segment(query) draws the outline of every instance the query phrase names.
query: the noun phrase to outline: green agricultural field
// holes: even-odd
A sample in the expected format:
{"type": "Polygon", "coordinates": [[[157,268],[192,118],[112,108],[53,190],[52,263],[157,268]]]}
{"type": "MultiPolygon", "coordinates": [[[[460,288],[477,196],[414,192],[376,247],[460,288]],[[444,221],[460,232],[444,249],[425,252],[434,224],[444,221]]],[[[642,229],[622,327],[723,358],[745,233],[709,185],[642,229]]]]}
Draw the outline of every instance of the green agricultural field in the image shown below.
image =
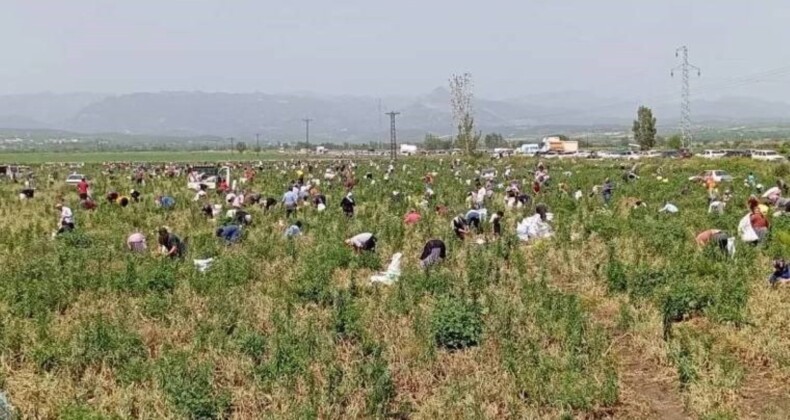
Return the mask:
{"type": "MultiPolygon", "coordinates": [[[[74,187],[46,183],[46,169],[38,169],[39,189],[34,200],[18,201],[19,184],[0,183],[0,388],[21,418],[415,418],[550,418],[786,418],[790,408],[790,288],[767,286],[773,257],[790,257],[790,218],[774,217],[768,242],[756,248],[739,243],[734,260],[713,249],[697,249],[693,237],[700,231],[715,227],[734,233],[750,192],[742,180],[752,170],[766,186],[790,174],[789,166],[748,161],[640,161],[638,182],[624,183],[620,163],[609,161],[550,161],[551,185],[533,200],[546,203],[553,214],[554,238],[520,244],[514,226],[533,209],[504,210],[502,187],[487,202],[488,211],[505,210],[503,238],[493,238],[490,224],[483,224],[485,244],[455,239],[449,224],[453,216],[468,209],[464,202],[476,170],[492,166],[501,174],[509,164],[514,177],[529,185],[535,160],[467,161],[453,170],[446,160],[400,160],[389,180],[384,179],[386,167],[363,161],[356,169],[356,217],[344,218],[339,205],[346,188],[323,181],[325,162],[312,168],[329,203],[323,214],[305,204],[295,217],[304,223],[304,236],[289,240],[282,235],[286,225],[284,209],[248,208],[254,219],[239,245],[225,246],[214,234],[218,222],[206,219],[182,179],[148,178],[141,201],[124,208],[101,199],[108,190],[129,191],[133,186],[126,176],[103,178],[97,165],[85,166],[100,206],[94,211],[81,210],[74,187]],[[731,185],[735,194],[724,215],[708,215],[705,188],[686,179],[704,169],[725,169],[737,177],[731,185]],[[402,217],[424,191],[422,176],[435,170],[435,204],[447,204],[451,213],[441,216],[427,208],[416,226],[403,226],[402,217]],[[156,228],[165,224],[188,243],[186,260],[178,263],[155,254],[156,228]],[[448,246],[448,259],[428,271],[420,270],[418,258],[425,240],[441,237],[448,246]],[[384,269],[395,252],[403,252],[402,275],[392,286],[370,285],[369,276],[384,269]],[[60,196],[75,211],[76,231],[51,239],[59,216],[54,204],[60,196]],[[368,230],[380,239],[376,253],[356,255],[342,240],[368,230]],[[136,227],[146,234],[152,252],[133,256],[125,248],[125,239],[136,227]],[[610,176],[616,183],[610,207],[589,191],[610,176]],[[167,193],[177,198],[174,210],[161,210],[154,205],[154,195],[167,193]],[[204,274],[195,269],[191,259],[215,257],[216,263],[204,274]],[[667,200],[681,208],[677,215],[657,213],[667,200]],[[628,203],[637,197],[648,205],[632,211],[628,203]],[[578,188],[585,194],[579,202],[570,195],[578,188]],[[402,192],[403,200],[392,200],[394,190],[402,192]]],[[[279,200],[298,169],[271,161],[248,188],[279,200]]],[[[224,200],[212,192],[206,202],[218,203],[224,200]]]]}
{"type": "Polygon", "coordinates": [[[218,161],[241,161],[245,160],[254,161],[264,159],[283,158],[281,153],[270,151],[266,151],[259,153],[252,152],[238,153],[209,151],[119,151],[117,152],[69,152],[65,153],[51,152],[32,152],[0,153],[0,163],[38,164],[52,162],[52,163],[71,162],[97,163],[108,162],[195,162],[218,161]]]}

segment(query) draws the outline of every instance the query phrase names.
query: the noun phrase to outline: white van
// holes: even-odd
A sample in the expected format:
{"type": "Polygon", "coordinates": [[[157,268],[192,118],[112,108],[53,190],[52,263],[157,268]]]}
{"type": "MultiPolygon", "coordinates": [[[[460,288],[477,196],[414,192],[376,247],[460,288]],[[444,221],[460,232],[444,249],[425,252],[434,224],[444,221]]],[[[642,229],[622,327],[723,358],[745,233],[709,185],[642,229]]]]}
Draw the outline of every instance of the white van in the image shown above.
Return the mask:
{"type": "Polygon", "coordinates": [[[724,157],[726,154],[726,152],[722,150],[705,150],[697,156],[709,159],[716,159],[724,157]]]}
{"type": "Polygon", "coordinates": [[[752,159],[756,160],[765,161],[784,161],[785,157],[773,150],[752,150],[752,159]]]}
{"type": "Polygon", "coordinates": [[[528,156],[534,156],[541,150],[540,145],[536,144],[523,144],[517,149],[516,150],[517,153],[522,154],[528,156]]]}

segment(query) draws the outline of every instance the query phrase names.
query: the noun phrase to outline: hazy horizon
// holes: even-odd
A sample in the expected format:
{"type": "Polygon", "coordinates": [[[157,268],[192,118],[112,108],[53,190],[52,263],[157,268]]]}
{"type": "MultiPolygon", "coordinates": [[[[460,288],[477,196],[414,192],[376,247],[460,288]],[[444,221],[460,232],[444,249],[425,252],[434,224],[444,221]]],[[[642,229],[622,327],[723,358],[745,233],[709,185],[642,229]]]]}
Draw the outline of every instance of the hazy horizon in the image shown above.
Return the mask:
{"type": "Polygon", "coordinates": [[[573,0],[565,2],[533,1],[515,4],[499,1],[468,5],[441,0],[428,3],[409,0],[385,6],[359,1],[328,2],[308,1],[297,5],[242,1],[141,1],[126,3],[85,0],[32,2],[11,0],[0,17],[0,43],[5,59],[0,69],[0,94],[88,92],[111,94],[169,91],[296,93],[367,96],[420,95],[445,85],[451,73],[472,72],[477,96],[497,99],[553,92],[578,91],[600,96],[645,101],[676,101],[680,81],[668,72],[680,62],[674,55],[676,46],[689,45],[692,62],[702,68],[703,77],[692,82],[693,97],[748,96],[780,101],[790,94],[786,81],[790,71],[790,52],[783,48],[790,9],[777,0],[744,6],[742,2],[728,1],[701,4],[675,0],[646,4],[573,0]]]}

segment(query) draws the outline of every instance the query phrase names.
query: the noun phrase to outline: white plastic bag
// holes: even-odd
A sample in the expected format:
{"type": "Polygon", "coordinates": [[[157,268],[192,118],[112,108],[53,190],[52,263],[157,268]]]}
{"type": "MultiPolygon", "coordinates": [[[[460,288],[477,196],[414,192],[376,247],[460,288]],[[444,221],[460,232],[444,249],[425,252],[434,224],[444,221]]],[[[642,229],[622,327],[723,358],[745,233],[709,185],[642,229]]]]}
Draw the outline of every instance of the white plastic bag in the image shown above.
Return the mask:
{"type": "Polygon", "coordinates": [[[746,214],[740,221],[738,225],[738,231],[742,241],[747,242],[755,242],[759,240],[759,238],[757,234],[754,230],[751,224],[750,218],[750,214],[746,214]]]}
{"type": "Polygon", "coordinates": [[[386,285],[390,285],[399,279],[401,272],[401,264],[402,252],[394,254],[386,272],[381,273],[371,276],[370,281],[372,283],[381,283],[386,285]]]}

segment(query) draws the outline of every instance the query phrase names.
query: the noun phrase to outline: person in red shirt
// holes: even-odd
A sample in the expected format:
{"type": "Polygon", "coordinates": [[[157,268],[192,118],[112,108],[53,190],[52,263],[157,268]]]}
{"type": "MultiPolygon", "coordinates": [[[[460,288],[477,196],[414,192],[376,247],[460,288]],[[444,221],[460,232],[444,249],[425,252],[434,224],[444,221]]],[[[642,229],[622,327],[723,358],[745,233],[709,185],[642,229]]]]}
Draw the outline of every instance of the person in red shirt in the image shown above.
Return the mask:
{"type": "Polygon", "coordinates": [[[83,177],[79,183],[77,185],[77,189],[79,196],[80,200],[86,200],[88,197],[88,193],[89,185],[85,178],[83,177]]]}
{"type": "Polygon", "coordinates": [[[759,205],[751,205],[750,224],[751,222],[752,227],[759,238],[758,242],[762,242],[766,239],[770,226],[768,220],[764,214],[760,210],[759,205]]]}
{"type": "Polygon", "coordinates": [[[415,210],[417,209],[411,209],[404,217],[404,224],[409,225],[413,225],[417,223],[421,220],[421,215],[415,210]]]}
{"type": "Polygon", "coordinates": [[[221,179],[217,187],[217,192],[219,193],[223,193],[229,189],[227,181],[225,179],[221,179]]]}

